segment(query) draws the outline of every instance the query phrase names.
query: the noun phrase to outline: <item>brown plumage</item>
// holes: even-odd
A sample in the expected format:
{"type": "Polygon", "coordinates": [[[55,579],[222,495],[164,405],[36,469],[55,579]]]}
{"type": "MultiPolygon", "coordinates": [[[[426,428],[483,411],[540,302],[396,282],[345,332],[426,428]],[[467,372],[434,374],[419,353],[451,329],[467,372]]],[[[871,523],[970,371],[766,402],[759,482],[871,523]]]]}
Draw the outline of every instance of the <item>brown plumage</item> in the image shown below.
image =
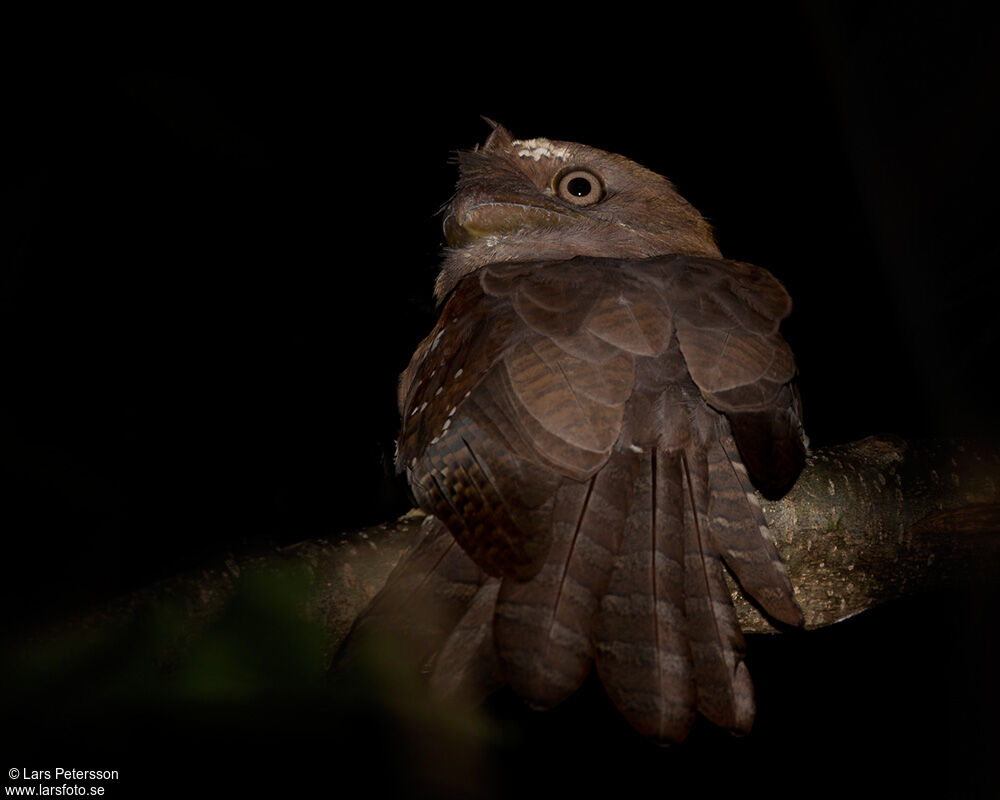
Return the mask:
{"type": "Polygon", "coordinates": [[[594,664],[611,699],[636,729],[662,742],[684,739],[697,712],[735,733],[749,731],[754,713],[752,686],[743,660],[744,646],[723,574],[724,565],[768,616],[791,627],[803,624],[790,582],[769,536],[749,477],[771,494],[792,483],[806,454],[791,352],[777,330],[791,303],[780,283],[759,267],[723,259],[703,218],[667,180],[624,158],[586,146],[542,139],[517,140],[497,125],[483,148],[460,154],[461,178],[444,220],[449,249],[434,291],[443,308],[437,326],[418,348],[400,381],[401,430],[397,457],[427,518],[423,542],[394,575],[356,628],[392,624],[417,641],[437,692],[481,692],[506,683],[535,707],[552,707],[578,689],[594,664]],[[417,608],[434,607],[433,622],[414,623],[417,608]]]}

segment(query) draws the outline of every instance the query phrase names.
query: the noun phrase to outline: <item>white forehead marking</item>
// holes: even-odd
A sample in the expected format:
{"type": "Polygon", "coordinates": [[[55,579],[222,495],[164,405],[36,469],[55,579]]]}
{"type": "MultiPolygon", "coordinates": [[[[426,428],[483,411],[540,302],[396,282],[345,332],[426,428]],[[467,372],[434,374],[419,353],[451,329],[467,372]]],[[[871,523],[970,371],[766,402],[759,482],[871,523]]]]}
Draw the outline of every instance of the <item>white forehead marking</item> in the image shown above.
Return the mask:
{"type": "Polygon", "coordinates": [[[518,156],[524,158],[530,158],[537,162],[543,157],[564,159],[569,156],[569,149],[556,144],[547,139],[539,138],[526,140],[515,140],[512,144],[518,156]]]}

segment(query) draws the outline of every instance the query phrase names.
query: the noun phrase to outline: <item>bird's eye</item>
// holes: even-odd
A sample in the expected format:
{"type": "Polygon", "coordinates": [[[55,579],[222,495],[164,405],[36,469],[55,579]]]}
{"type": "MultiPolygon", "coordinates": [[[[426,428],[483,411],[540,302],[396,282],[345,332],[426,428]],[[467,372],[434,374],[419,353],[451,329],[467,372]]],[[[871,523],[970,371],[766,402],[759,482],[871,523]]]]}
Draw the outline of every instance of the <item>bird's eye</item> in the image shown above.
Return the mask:
{"type": "Polygon", "coordinates": [[[600,201],[604,195],[604,189],[601,181],[596,175],[588,171],[579,169],[571,169],[558,177],[556,183],[557,194],[563,199],[578,206],[590,206],[600,201]]]}

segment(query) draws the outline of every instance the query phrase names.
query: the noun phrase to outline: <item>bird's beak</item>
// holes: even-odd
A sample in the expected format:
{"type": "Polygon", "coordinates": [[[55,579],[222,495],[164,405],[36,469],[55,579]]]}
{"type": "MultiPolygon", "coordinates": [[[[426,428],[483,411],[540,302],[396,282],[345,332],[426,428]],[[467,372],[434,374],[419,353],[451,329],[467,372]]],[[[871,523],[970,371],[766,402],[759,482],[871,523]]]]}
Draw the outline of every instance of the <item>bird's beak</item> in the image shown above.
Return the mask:
{"type": "Polygon", "coordinates": [[[456,248],[463,247],[478,239],[512,233],[521,230],[535,230],[546,227],[554,227],[575,215],[555,203],[547,203],[536,196],[530,197],[513,192],[486,195],[481,192],[460,193],[454,199],[448,209],[444,222],[445,237],[449,245],[456,248]]]}

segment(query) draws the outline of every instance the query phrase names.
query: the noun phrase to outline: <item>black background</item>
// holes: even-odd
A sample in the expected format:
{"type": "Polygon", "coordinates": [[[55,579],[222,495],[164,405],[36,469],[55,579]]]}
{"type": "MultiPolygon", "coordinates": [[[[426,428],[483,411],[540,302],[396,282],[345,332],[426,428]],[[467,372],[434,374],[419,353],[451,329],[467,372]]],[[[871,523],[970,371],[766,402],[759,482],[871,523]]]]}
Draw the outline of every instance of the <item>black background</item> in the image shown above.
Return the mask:
{"type": "MultiPolygon", "coordinates": [[[[887,431],[905,436],[995,434],[998,170],[1000,41],[975,4],[936,7],[779,2],[740,12],[719,5],[694,13],[581,12],[546,6],[495,9],[447,28],[417,16],[332,22],[318,28],[302,19],[287,33],[229,30],[207,39],[191,59],[25,57],[8,76],[9,141],[3,158],[2,370],[0,405],[5,617],[14,632],[223,556],[337,533],[394,517],[410,506],[393,468],[396,377],[434,321],[430,292],[442,243],[438,211],[454,185],[453,152],[482,142],[489,130],[479,115],[498,120],[518,136],[574,140],[622,153],[667,176],[713,223],[725,255],[765,266],[786,283],[797,305],[784,331],[798,357],[808,433],[816,447],[887,431]]],[[[613,751],[635,781],[658,780],[660,788],[717,763],[755,782],[778,773],[791,784],[860,781],[867,768],[880,780],[961,793],[985,776],[985,754],[996,748],[996,596],[976,591],[925,598],[791,641],[752,640],[750,654],[761,709],[755,734],[738,744],[701,730],[685,748],[661,754],[630,738],[598,699],[582,699],[548,716],[523,713],[501,697],[495,711],[526,726],[531,758],[502,761],[546,765],[553,781],[593,764],[593,781],[617,774],[601,757],[613,751]]],[[[266,770],[279,771],[293,756],[278,747],[266,770]]]]}

